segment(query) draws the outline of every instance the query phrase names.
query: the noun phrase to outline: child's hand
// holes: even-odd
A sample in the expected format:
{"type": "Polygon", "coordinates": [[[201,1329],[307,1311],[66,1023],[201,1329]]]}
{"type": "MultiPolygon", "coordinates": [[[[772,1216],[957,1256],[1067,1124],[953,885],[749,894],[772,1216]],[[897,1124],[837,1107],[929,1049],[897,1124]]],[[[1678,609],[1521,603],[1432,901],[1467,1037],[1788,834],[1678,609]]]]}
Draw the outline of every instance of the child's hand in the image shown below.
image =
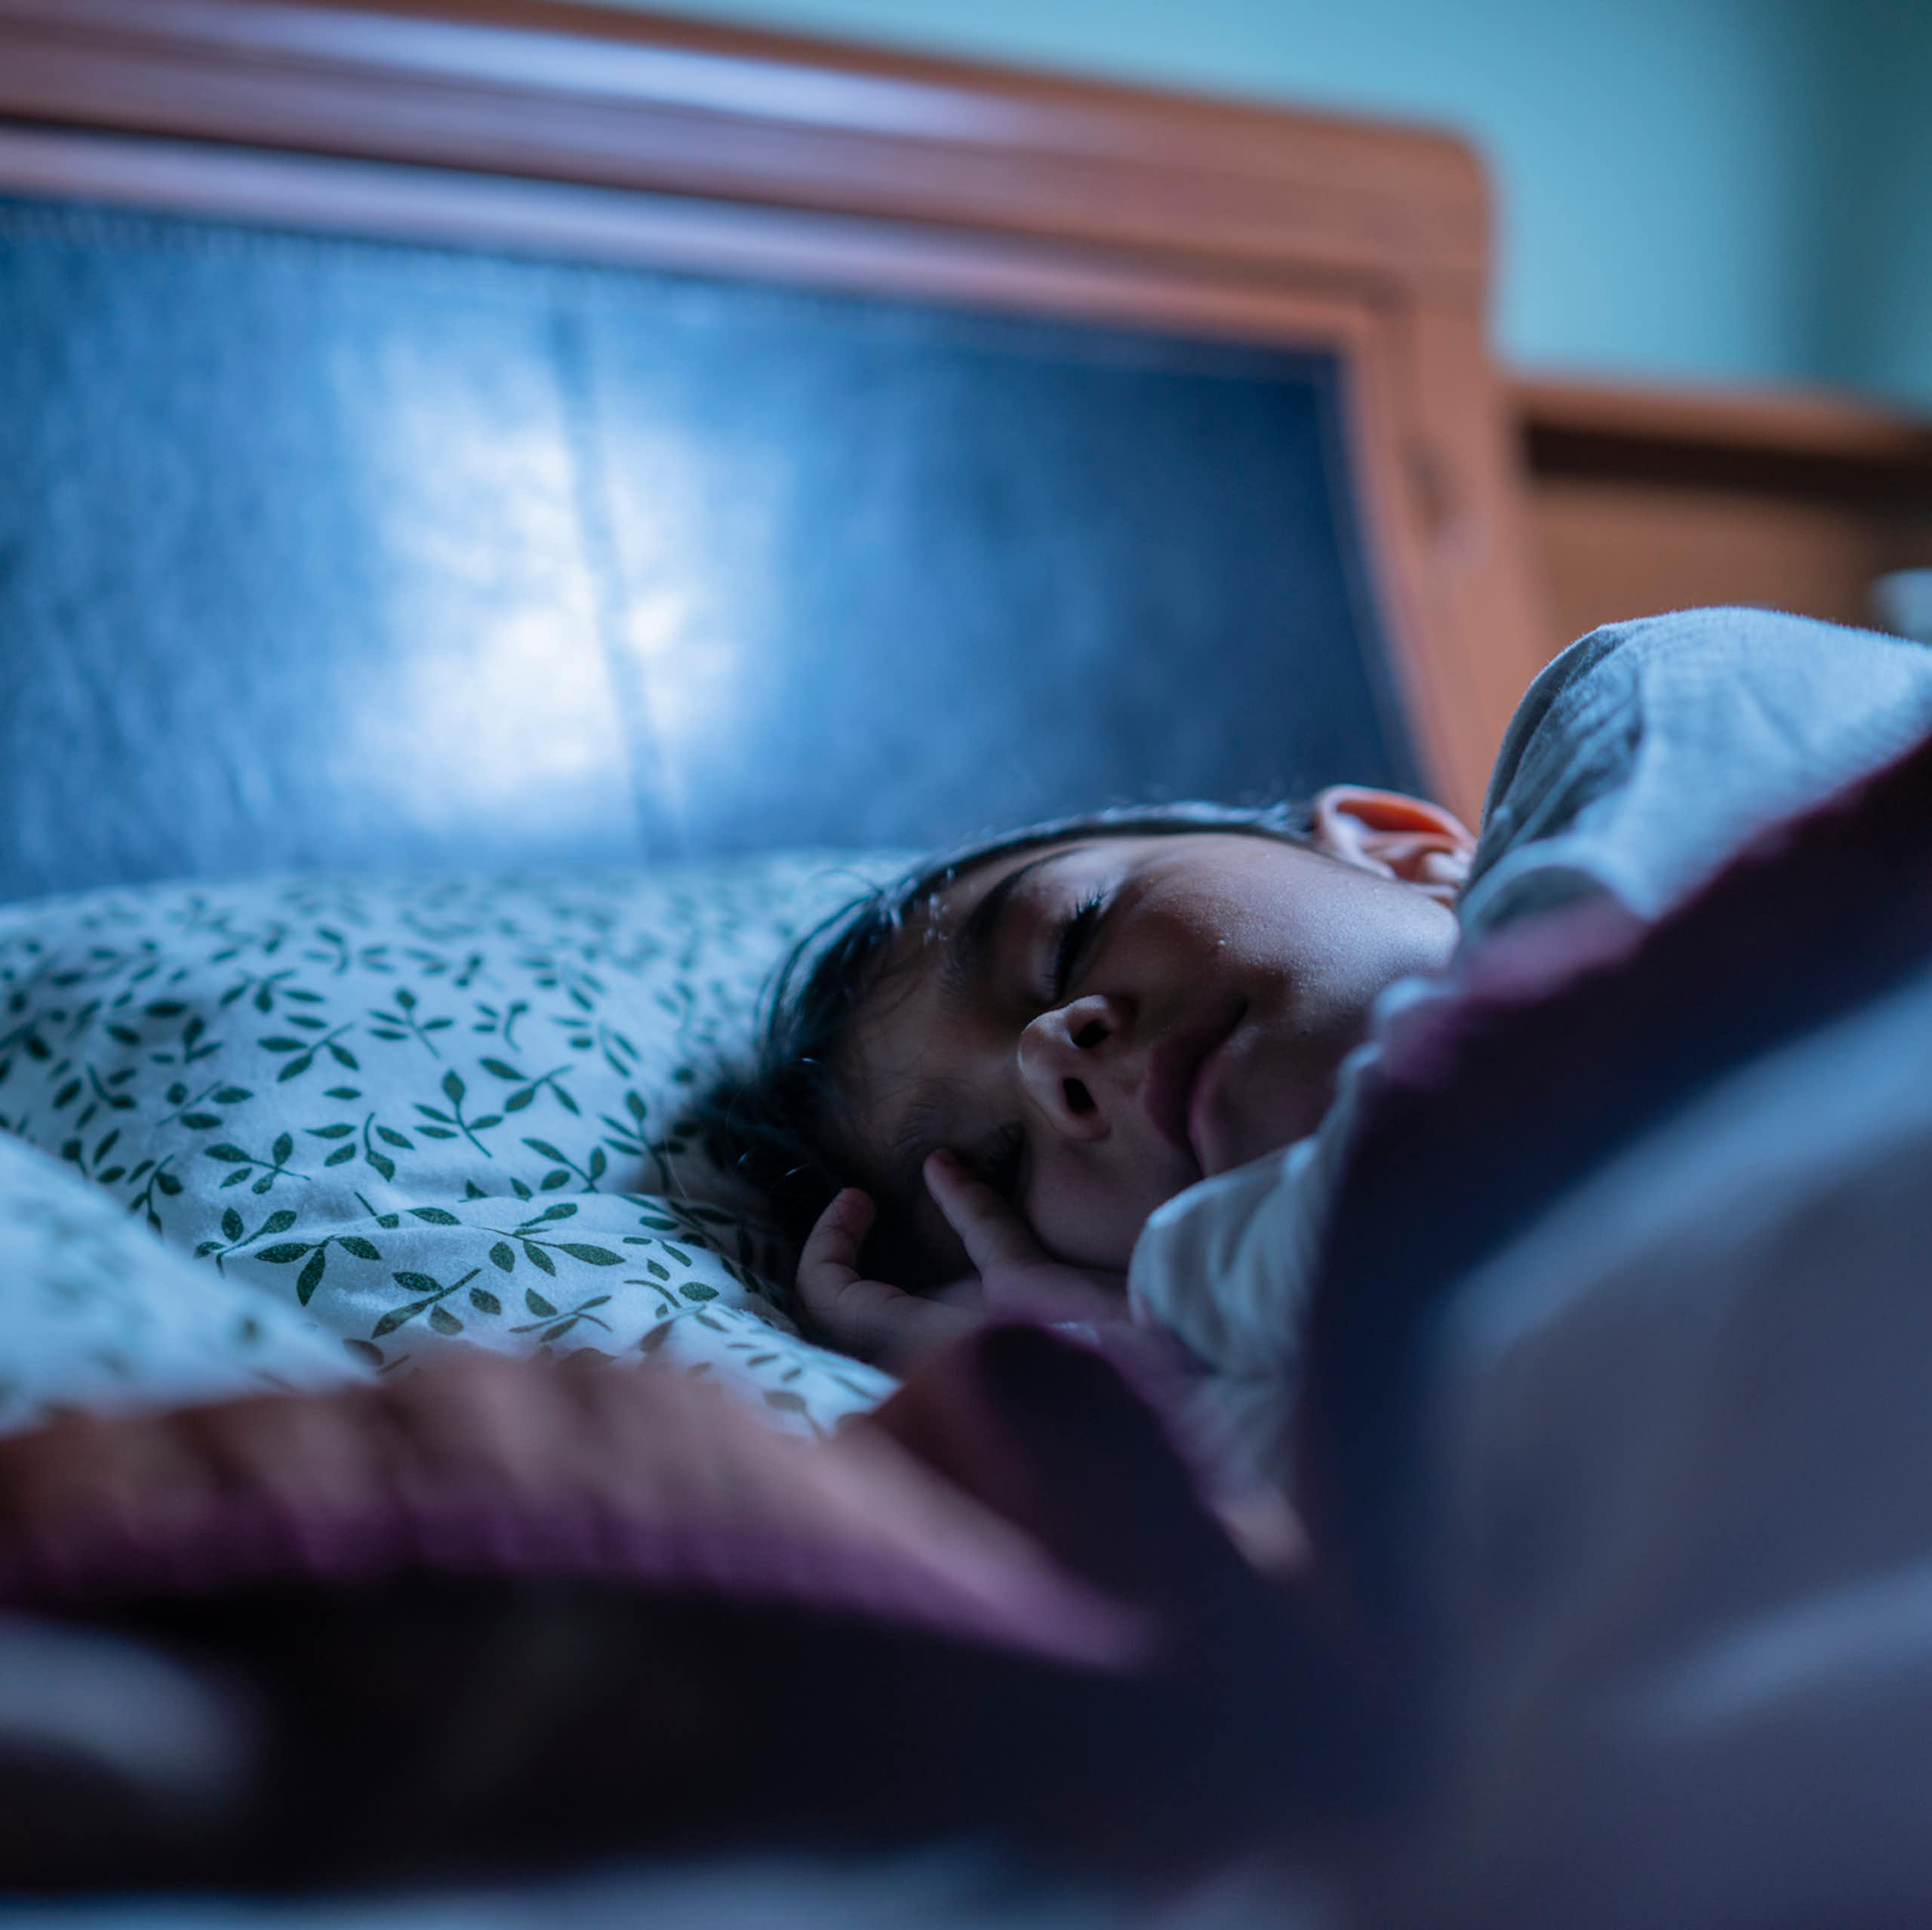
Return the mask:
{"type": "Polygon", "coordinates": [[[1124,1277],[1088,1271],[1054,1261],[1043,1251],[1027,1225],[993,1190],[968,1174],[948,1153],[933,1154],[924,1167],[928,1188],[978,1272],[978,1280],[949,1290],[946,1300],[924,1297],[861,1275],[856,1263],[875,1213],[870,1199],[856,1188],[843,1191],[828,1206],[804,1246],[796,1280],[799,1298],[806,1311],[834,1345],[894,1371],[902,1372],[917,1358],[993,1317],[1016,1315],[1050,1320],[1097,1321],[1125,1317],[1124,1277]]]}
{"type": "Polygon", "coordinates": [[[872,1203],[864,1192],[849,1188],[838,1194],[823,1211],[804,1246],[795,1280],[799,1301],[817,1326],[834,1346],[894,1372],[902,1372],[913,1360],[978,1325],[977,1316],[960,1308],[907,1292],[889,1283],[861,1277],[856,1264],[861,1244],[875,1216],[872,1203]]]}
{"type": "Polygon", "coordinates": [[[1092,1322],[1124,1319],[1127,1314],[1124,1274],[1079,1268],[1054,1259],[1042,1249],[1029,1225],[993,1188],[973,1176],[951,1154],[941,1150],[928,1157],[924,1170],[928,1188],[977,1269],[984,1310],[989,1316],[1014,1315],[1044,1320],[1092,1322]]]}

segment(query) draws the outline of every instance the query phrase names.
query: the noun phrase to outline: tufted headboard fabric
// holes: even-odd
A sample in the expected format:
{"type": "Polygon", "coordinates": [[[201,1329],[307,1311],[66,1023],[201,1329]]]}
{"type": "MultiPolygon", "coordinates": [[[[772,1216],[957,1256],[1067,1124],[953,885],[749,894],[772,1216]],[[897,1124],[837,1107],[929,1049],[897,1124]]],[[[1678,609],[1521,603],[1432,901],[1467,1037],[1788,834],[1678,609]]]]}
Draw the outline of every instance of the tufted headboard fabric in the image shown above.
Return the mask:
{"type": "Polygon", "coordinates": [[[1469,808],[1509,700],[1537,664],[1511,484],[1482,335],[1481,174],[1451,141],[552,5],[288,5],[278,0],[0,0],[0,899],[120,880],[291,869],[632,862],[804,844],[924,844],[1109,802],[1204,794],[1253,801],[1343,779],[1432,788],[1469,808]]]}

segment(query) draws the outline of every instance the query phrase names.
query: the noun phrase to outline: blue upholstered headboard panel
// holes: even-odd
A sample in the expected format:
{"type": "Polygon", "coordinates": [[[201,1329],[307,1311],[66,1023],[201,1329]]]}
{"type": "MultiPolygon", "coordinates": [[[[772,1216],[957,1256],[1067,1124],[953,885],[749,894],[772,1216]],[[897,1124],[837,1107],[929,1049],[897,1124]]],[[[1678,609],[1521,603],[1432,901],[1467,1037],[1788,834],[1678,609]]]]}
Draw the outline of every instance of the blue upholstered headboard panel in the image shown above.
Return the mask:
{"type": "Polygon", "coordinates": [[[288,868],[623,862],[810,842],[918,844],[1121,798],[1280,795],[1336,778],[1413,784],[1416,764],[1392,693],[1343,463],[1336,366],[1329,358],[780,288],[14,201],[0,205],[0,899],[120,880],[288,868]]]}

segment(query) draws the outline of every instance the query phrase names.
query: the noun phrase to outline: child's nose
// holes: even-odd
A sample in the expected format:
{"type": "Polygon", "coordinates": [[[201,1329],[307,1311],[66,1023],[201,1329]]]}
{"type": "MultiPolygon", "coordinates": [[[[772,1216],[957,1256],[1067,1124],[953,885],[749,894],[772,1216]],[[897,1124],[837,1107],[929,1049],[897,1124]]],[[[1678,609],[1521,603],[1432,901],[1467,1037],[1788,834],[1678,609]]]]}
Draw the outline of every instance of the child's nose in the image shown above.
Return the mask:
{"type": "Polygon", "coordinates": [[[1020,1078],[1029,1096],[1056,1127],[1071,1137],[1088,1139],[1101,1138],[1111,1129],[1115,1096],[1108,1080],[1112,1048],[1120,1037],[1123,1015],[1115,1000],[1096,994],[1036,1017],[1020,1034],[1017,1053],[1020,1078]]]}

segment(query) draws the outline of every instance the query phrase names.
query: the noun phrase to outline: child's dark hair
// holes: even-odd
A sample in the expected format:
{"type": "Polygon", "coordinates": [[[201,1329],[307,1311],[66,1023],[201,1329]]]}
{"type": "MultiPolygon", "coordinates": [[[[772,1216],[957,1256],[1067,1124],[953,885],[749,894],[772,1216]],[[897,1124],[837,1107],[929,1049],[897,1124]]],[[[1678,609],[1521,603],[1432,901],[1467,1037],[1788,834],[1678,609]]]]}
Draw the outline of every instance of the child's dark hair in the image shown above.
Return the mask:
{"type": "MultiPolygon", "coordinates": [[[[795,944],[764,990],[752,1063],[712,1090],[703,1109],[728,1159],[764,1196],[781,1231],[798,1246],[838,1191],[852,1180],[844,1150],[851,1142],[838,1117],[843,1099],[834,1068],[852,1016],[891,970],[897,940],[940,892],[964,873],[995,859],[1074,838],[1198,832],[1247,833],[1306,844],[1312,822],[1306,806],[1287,804],[1254,810],[1199,804],[1128,809],[1050,823],[966,848],[864,892],[831,914],[795,944]]],[[[868,1265],[881,1276],[908,1286],[938,1283],[923,1278],[923,1258],[884,1203],[866,1248],[868,1265]]]]}

